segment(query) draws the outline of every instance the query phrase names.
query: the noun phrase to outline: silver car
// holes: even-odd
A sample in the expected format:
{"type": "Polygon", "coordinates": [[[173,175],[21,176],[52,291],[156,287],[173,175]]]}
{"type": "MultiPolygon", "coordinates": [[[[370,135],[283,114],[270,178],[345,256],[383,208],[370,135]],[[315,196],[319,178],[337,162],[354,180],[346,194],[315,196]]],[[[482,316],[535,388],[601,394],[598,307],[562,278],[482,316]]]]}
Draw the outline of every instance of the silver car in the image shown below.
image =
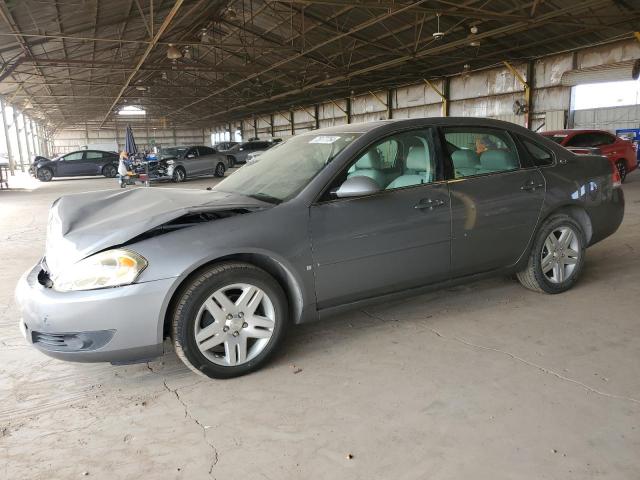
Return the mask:
{"type": "Polygon", "coordinates": [[[221,152],[226,155],[228,167],[232,167],[239,164],[244,164],[247,160],[249,155],[264,152],[277,144],[276,142],[259,140],[250,141],[235,145],[228,150],[221,152]]]}
{"type": "Polygon", "coordinates": [[[584,266],[586,248],[614,233],[623,219],[624,199],[617,172],[603,156],[579,156],[528,130],[506,122],[466,118],[441,118],[388,121],[335,127],[302,134],[261,155],[259,162],[243,167],[209,191],[154,188],[84,193],[60,197],[51,207],[44,258],[20,279],[16,295],[22,317],[19,324],[26,339],[45,354],[61,359],[79,361],[136,362],[163,354],[163,339],[171,337],[178,355],[191,370],[217,379],[242,375],[261,367],[277,349],[290,325],[317,320],[344,310],[492,275],[515,273],[526,289],[557,294],[574,286],[584,266]]]}
{"type": "Polygon", "coordinates": [[[160,161],[166,165],[165,169],[168,175],[174,182],[178,183],[184,181],[188,178],[206,175],[214,175],[217,177],[223,177],[226,171],[225,160],[225,156],[218,153],[215,149],[205,146],[178,146],[162,148],[160,152],[160,161]]]}

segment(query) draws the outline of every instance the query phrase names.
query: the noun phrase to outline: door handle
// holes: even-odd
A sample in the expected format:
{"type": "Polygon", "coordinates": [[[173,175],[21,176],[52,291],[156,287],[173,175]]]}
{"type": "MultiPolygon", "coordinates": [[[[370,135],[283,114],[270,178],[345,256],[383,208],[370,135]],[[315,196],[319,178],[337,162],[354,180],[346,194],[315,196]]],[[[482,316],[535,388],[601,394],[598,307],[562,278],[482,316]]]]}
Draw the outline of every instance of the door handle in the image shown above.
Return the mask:
{"type": "Polygon", "coordinates": [[[536,189],[543,188],[544,184],[539,183],[537,184],[533,181],[529,181],[520,187],[521,190],[526,191],[535,191],[536,189]]]}
{"type": "Polygon", "coordinates": [[[440,207],[445,205],[445,201],[441,199],[432,199],[428,198],[430,199],[425,199],[421,200],[418,204],[414,205],[414,209],[421,209],[419,210],[426,209],[432,210],[435,208],[440,207]]]}

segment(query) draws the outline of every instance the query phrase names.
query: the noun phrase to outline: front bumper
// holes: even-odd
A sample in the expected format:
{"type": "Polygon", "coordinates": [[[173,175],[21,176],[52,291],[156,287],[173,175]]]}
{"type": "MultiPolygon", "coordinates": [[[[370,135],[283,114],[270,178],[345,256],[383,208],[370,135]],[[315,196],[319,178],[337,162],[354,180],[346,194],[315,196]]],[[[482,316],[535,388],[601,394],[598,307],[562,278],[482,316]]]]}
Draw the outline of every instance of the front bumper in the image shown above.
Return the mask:
{"type": "Polygon", "coordinates": [[[27,341],[49,356],[67,361],[127,363],[146,360],[163,354],[163,305],[175,279],[166,279],[113,288],[73,292],[59,292],[41,285],[37,278],[41,268],[37,265],[22,276],[16,289],[16,300],[21,313],[20,328],[27,341]]]}

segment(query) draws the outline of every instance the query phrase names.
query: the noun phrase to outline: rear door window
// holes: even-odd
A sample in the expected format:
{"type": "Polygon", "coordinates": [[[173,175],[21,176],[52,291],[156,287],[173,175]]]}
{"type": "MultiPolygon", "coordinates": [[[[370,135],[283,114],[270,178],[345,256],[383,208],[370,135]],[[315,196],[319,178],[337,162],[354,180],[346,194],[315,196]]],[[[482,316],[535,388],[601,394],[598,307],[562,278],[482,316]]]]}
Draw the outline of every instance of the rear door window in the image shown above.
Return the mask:
{"type": "Polygon", "coordinates": [[[571,147],[595,147],[597,140],[597,136],[592,133],[580,133],[573,136],[566,144],[566,146],[571,147]]]}
{"type": "Polygon", "coordinates": [[[215,152],[212,148],[204,146],[201,146],[197,147],[199,155],[201,156],[204,155],[209,155],[215,153],[215,152]]]}
{"type": "Polygon", "coordinates": [[[506,131],[473,127],[450,127],[443,129],[445,140],[453,165],[455,178],[460,178],[478,175],[511,171],[519,168],[520,164],[516,146],[511,137],[506,131]]]}
{"type": "Polygon", "coordinates": [[[595,138],[596,145],[608,145],[614,143],[615,139],[615,137],[614,136],[604,132],[601,133],[596,133],[595,136],[594,134],[595,138]]]}
{"type": "Polygon", "coordinates": [[[98,151],[87,151],[86,154],[86,159],[89,160],[101,160],[103,157],[103,153],[98,151]]]}

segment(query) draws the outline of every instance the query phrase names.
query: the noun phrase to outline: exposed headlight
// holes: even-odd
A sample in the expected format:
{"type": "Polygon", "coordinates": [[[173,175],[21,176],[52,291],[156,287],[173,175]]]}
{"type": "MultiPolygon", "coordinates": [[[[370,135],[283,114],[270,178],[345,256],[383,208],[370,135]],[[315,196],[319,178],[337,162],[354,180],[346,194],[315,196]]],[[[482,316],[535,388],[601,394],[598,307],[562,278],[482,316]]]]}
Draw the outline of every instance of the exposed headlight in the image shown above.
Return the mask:
{"type": "Polygon", "coordinates": [[[134,252],[123,249],[113,249],[93,255],[76,263],[53,278],[53,289],[64,292],[68,291],[89,290],[127,285],[133,283],[148,264],[145,258],[134,252]]]}

